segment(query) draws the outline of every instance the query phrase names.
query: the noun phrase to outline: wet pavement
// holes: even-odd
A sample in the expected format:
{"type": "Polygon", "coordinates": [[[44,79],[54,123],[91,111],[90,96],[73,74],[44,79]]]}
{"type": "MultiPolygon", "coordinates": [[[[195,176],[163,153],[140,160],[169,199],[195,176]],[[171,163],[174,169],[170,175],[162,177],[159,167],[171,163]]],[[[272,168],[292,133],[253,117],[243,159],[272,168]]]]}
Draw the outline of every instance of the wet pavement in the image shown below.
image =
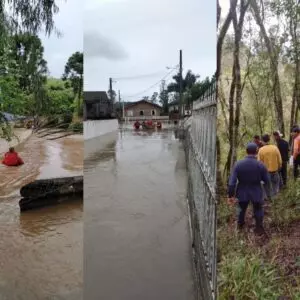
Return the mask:
{"type": "Polygon", "coordinates": [[[55,206],[20,213],[18,204],[20,187],[29,182],[39,178],[47,178],[82,174],[83,162],[83,138],[66,138],[54,141],[48,141],[32,136],[24,145],[16,149],[24,160],[26,165],[16,168],[8,168],[2,165],[0,167],[0,300],[7,300],[77,300],[82,299],[82,260],[83,252],[82,248],[83,234],[82,229],[83,203],[81,198],[55,206]]]}
{"type": "Polygon", "coordinates": [[[194,300],[190,241],[186,197],[186,178],[184,153],[180,142],[175,139],[171,131],[153,132],[140,132],[126,131],[121,134],[115,145],[111,145],[103,152],[96,154],[90,159],[85,161],[84,178],[85,199],[84,216],[84,299],[91,300],[107,299],[112,300],[194,300]]]}

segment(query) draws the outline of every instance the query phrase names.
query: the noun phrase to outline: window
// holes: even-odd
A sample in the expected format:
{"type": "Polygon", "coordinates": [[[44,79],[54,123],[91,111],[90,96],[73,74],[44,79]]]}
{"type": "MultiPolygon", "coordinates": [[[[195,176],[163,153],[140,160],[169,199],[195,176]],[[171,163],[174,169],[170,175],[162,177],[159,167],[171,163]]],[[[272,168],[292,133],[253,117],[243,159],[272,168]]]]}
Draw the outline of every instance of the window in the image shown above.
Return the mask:
{"type": "Polygon", "coordinates": [[[127,116],[130,117],[134,116],[133,115],[133,111],[132,110],[128,110],[127,112],[127,116]]]}
{"type": "Polygon", "coordinates": [[[142,109],[139,114],[140,116],[144,116],[144,111],[142,109]]]}
{"type": "Polygon", "coordinates": [[[152,116],[155,116],[155,110],[152,110],[152,116]]]}

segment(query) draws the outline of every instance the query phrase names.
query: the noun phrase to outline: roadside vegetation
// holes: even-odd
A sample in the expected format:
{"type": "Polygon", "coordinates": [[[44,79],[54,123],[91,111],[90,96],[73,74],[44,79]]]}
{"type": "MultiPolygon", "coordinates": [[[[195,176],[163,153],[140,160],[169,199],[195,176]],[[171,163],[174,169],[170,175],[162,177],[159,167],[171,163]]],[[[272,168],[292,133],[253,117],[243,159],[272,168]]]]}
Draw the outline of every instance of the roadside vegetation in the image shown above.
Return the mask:
{"type": "Polygon", "coordinates": [[[218,259],[219,291],[218,299],[250,300],[267,299],[288,299],[295,300],[300,299],[300,182],[294,182],[290,173],[288,187],[277,196],[272,203],[266,203],[264,225],[268,237],[262,238],[253,235],[254,222],[251,207],[248,212],[245,232],[241,233],[236,230],[236,207],[228,205],[226,201],[226,188],[229,175],[235,162],[245,156],[245,146],[254,136],[279,130],[285,135],[285,139],[289,142],[291,126],[299,124],[300,92],[300,33],[299,29],[300,9],[297,1],[287,0],[256,1],[237,0],[230,2],[230,11],[222,13],[222,7],[218,6],[218,66],[217,70],[218,86],[218,192],[219,198],[218,209],[218,259]]]}
{"type": "Polygon", "coordinates": [[[5,1],[0,4],[0,25],[1,29],[0,40],[0,137],[10,140],[13,131],[6,115],[14,115],[23,117],[34,122],[36,126],[41,126],[59,119],[69,120],[68,128],[79,128],[82,121],[83,57],[83,53],[79,52],[70,53],[69,59],[65,62],[64,71],[60,78],[50,77],[47,62],[44,57],[44,48],[38,34],[43,33],[47,34],[53,33],[55,30],[53,19],[54,14],[59,11],[54,1],[49,2],[37,1],[28,5],[22,1],[5,1]],[[10,13],[8,13],[8,7],[10,7],[10,13]],[[32,11],[32,16],[28,13],[32,11]]]}

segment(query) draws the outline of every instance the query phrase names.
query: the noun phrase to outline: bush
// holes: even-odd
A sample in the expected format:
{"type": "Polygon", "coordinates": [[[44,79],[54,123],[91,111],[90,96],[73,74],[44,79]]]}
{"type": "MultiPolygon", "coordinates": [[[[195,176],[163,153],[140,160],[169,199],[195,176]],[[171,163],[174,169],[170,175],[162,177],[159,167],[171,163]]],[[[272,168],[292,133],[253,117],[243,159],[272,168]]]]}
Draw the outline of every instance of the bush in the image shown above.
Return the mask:
{"type": "Polygon", "coordinates": [[[63,123],[68,123],[69,125],[72,121],[73,117],[72,113],[67,113],[63,115],[63,123]]]}
{"type": "Polygon", "coordinates": [[[83,123],[81,122],[78,122],[74,123],[70,124],[70,125],[69,129],[74,132],[78,133],[82,133],[83,131],[83,123]]]}

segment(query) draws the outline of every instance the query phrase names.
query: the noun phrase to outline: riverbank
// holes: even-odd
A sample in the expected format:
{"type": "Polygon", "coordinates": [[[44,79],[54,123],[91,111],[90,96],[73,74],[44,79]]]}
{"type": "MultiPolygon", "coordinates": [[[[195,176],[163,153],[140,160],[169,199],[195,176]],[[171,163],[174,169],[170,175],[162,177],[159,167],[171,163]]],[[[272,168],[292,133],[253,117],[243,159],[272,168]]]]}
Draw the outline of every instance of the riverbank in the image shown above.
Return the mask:
{"type": "Polygon", "coordinates": [[[82,269],[83,263],[82,258],[83,236],[83,202],[81,197],[67,201],[56,206],[50,206],[20,214],[18,202],[20,198],[19,191],[22,186],[37,179],[81,175],[83,167],[83,145],[82,136],[76,136],[76,140],[70,136],[56,140],[47,140],[32,134],[27,140],[16,148],[25,162],[23,166],[16,168],[10,168],[0,164],[0,247],[1,251],[0,262],[2,272],[0,272],[0,299],[18,300],[23,299],[37,300],[42,299],[67,299],[78,300],[82,299],[82,269]]]}
{"type": "Polygon", "coordinates": [[[4,139],[0,139],[0,155],[1,155],[6,152],[7,152],[9,147],[16,147],[25,142],[32,134],[32,129],[16,128],[14,130],[14,136],[13,136],[11,141],[9,142],[4,139]]]}

